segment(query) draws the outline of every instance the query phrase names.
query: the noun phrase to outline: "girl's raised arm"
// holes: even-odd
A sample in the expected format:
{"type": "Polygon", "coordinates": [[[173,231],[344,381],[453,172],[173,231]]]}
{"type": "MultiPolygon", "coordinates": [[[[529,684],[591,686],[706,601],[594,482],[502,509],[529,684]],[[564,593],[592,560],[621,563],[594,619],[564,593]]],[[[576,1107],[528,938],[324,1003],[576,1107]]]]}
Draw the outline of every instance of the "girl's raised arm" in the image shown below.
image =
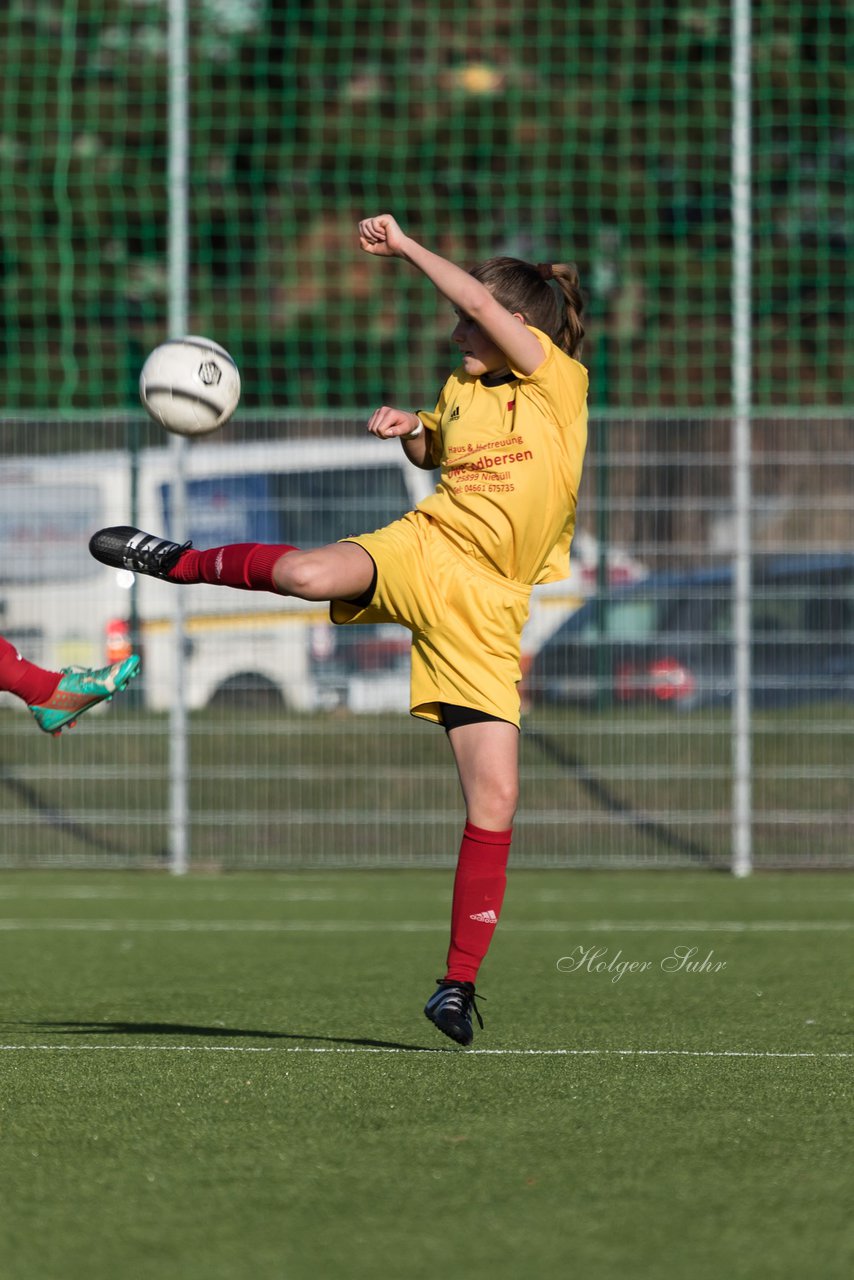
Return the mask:
{"type": "Polygon", "coordinates": [[[418,268],[448,300],[452,306],[475,322],[481,330],[505,355],[510,365],[524,375],[533,373],[544,360],[544,351],[538,339],[526,326],[521,315],[511,313],[494,298],[487,288],[460,267],[432,252],[404,233],[391,215],[383,214],[360,221],[359,227],[360,246],[366,252],[375,256],[401,258],[418,268]]]}

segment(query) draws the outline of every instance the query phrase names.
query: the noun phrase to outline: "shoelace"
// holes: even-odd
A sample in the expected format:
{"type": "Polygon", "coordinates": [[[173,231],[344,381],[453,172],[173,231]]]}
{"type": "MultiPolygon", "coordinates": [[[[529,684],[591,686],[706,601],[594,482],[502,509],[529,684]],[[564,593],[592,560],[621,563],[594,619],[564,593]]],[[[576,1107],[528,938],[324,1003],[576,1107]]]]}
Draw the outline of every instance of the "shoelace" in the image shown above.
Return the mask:
{"type": "Polygon", "coordinates": [[[150,539],[130,549],[128,558],[135,560],[147,570],[164,571],[172,568],[181,554],[192,546],[191,540],[180,546],[168,540],[160,539],[150,539]]]}
{"type": "Polygon", "coordinates": [[[475,990],[470,992],[464,989],[461,984],[444,984],[441,979],[436,981],[449,993],[442,1002],[454,1005],[463,1016],[467,1013],[469,1007],[473,1010],[479,1026],[482,1031],[484,1024],[477,1003],[477,999],[486,1000],[484,996],[476,996],[475,990]]]}

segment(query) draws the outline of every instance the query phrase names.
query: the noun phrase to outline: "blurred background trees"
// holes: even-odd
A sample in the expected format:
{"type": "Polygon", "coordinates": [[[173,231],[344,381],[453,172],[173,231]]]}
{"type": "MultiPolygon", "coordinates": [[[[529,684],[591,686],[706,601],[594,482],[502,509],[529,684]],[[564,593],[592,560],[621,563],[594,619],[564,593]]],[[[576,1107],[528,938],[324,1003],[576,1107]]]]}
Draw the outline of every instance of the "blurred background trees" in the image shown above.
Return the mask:
{"type": "MultiPolygon", "coordinates": [[[[450,314],[414,274],[361,258],[354,234],[359,215],[389,209],[410,231],[466,264],[497,252],[578,262],[589,295],[589,360],[596,402],[627,410],[643,407],[725,408],[729,400],[730,144],[731,105],[729,5],[649,0],[592,0],[582,7],[508,0],[474,0],[459,14],[438,3],[191,0],[192,327],[229,346],[243,367],[246,407],[359,408],[387,398],[422,405],[432,396],[451,365],[450,314]]],[[[4,409],[8,411],[114,408],[135,403],[136,374],[146,351],[165,335],[167,308],[167,0],[9,0],[0,17],[5,66],[0,113],[0,340],[4,357],[4,409]]],[[[854,233],[853,19],[845,0],[764,0],[754,8],[755,398],[760,406],[839,405],[851,402],[854,289],[848,264],[854,233]]]]}

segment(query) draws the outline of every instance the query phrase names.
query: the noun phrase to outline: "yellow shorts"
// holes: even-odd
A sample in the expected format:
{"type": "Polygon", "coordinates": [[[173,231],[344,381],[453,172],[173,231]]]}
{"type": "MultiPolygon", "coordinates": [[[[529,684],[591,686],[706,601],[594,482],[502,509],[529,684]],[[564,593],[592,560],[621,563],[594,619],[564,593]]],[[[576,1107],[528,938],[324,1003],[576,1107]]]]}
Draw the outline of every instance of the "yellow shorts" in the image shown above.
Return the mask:
{"type": "Polygon", "coordinates": [[[528,617],[530,586],[507,579],[466,557],[445,538],[439,526],[427,515],[416,511],[373,533],[344,539],[364,547],[377,566],[377,585],[372,601],[367,607],[335,600],[329,608],[333,623],[397,622],[412,631],[411,714],[441,724],[439,704],[443,702],[482,711],[519,726],[520,645],[522,629],[528,617]]]}

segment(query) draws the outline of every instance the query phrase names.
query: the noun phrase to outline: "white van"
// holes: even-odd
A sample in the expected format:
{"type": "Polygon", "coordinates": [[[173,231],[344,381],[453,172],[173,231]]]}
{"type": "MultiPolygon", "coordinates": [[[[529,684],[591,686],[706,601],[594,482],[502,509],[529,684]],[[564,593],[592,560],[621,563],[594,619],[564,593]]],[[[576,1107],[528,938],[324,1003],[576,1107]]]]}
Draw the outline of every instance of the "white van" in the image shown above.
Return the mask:
{"type": "MultiPolygon", "coordinates": [[[[136,642],[144,654],[144,696],[148,707],[167,708],[172,696],[172,654],[176,589],[170,584],[102,566],[88,554],[88,538],[99,527],[132,523],[169,537],[174,507],[174,453],[168,445],[139,452],[136,477],[129,453],[91,453],[20,459],[0,463],[0,630],[33,660],[50,667],[103,664],[123,625],[136,618],[136,642]]],[[[186,452],[187,534],[200,547],[229,542],[289,542],[308,547],[381,526],[398,517],[433,489],[433,476],[408,464],[400,448],[370,438],[327,437],[290,442],[194,443],[186,452]]],[[[327,606],[261,593],[240,592],[202,585],[182,593],[188,651],[185,670],[187,706],[197,708],[234,689],[275,694],[293,709],[308,710],[318,706],[318,691],[308,666],[313,626],[327,627],[327,606]]]]}
{"type": "MultiPolygon", "coordinates": [[[[24,457],[0,463],[0,630],[32,660],[49,667],[102,665],[130,642],[129,623],[144,657],[143,697],[148,708],[165,710],[172,698],[176,589],[170,584],[102,566],[88,554],[88,539],[97,528],[131,523],[168,537],[172,533],[174,454],[168,445],[139,452],[135,471],[128,453],[118,452],[24,457]]],[[[186,452],[187,534],[198,547],[234,542],[289,542],[306,548],[379,527],[400,516],[433,490],[436,475],[410,466],[399,446],[369,438],[340,435],[295,441],[195,442],[186,452]]],[[[199,585],[181,593],[187,649],[185,669],[187,707],[195,709],[232,694],[273,697],[296,711],[343,705],[355,710],[407,709],[409,634],[399,627],[335,628],[329,623],[327,606],[284,597],[199,585]]],[[[579,562],[566,582],[535,589],[523,650],[532,652],[591,591],[590,575],[579,562]]]]}

